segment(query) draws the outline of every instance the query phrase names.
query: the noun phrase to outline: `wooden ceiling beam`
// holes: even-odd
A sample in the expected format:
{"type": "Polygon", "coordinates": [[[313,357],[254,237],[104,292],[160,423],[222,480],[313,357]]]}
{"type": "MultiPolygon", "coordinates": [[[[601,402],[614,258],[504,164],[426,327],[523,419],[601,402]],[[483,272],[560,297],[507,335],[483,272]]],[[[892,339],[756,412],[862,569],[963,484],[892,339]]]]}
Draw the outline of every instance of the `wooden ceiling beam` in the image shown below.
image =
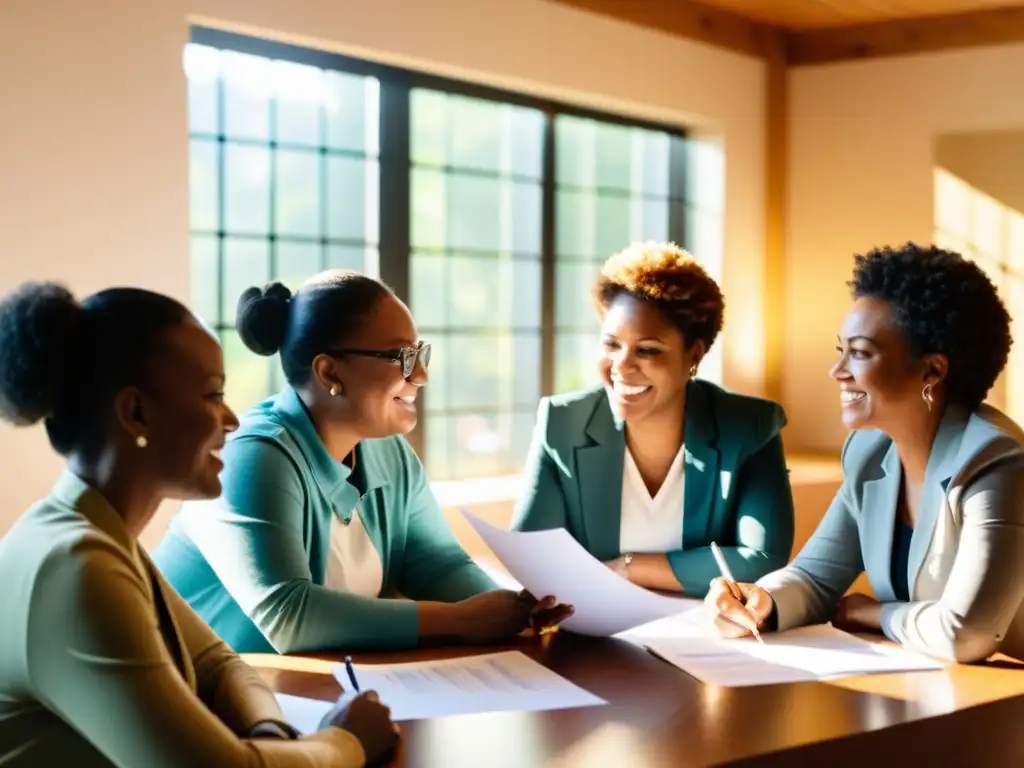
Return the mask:
{"type": "Polygon", "coordinates": [[[883,21],[836,28],[784,31],[777,27],[689,0],[548,0],[560,5],[594,13],[767,60],[777,56],[777,39],[781,33],[785,39],[786,59],[788,66],[802,66],[1012,43],[1024,42],[1024,0],[1021,7],[1000,8],[939,16],[883,21]]]}
{"type": "Polygon", "coordinates": [[[897,56],[1019,42],[1024,41],[1024,7],[1014,7],[940,16],[893,20],[841,28],[799,31],[788,33],[787,59],[790,66],[812,65],[872,58],[897,56]]]}
{"type": "Polygon", "coordinates": [[[733,13],[686,0],[548,0],[560,5],[607,16],[677,36],[699,41],[759,58],[769,58],[775,31],[772,27],[733,13]]]}

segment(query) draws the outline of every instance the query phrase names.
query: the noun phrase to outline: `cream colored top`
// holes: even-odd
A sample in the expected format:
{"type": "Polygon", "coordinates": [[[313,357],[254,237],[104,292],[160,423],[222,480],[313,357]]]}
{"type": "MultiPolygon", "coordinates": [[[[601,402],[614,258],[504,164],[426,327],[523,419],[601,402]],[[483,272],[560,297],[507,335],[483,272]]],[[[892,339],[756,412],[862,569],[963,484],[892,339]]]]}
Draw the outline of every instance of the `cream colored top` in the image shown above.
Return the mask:
{"type": "Polygon", "coordinates": [[[681,549],[683,531],[684,477],[683,466],[685,446],[681,446],[662,485],[656,494],[652,497],[628,448],[625,451],[623,474],[620,531],[620,551],[624,553],[664,553],[681,549]]]}
{"type": "Polygon", "coordinates": [[[383,567],[381,559],[362,521],[360,513],[356,510],[348,524],[344,523],[336,513],[331,524],[331,544],[324,585],[330,589],[367,597],[379,598],[383,585],[383,567]]]}

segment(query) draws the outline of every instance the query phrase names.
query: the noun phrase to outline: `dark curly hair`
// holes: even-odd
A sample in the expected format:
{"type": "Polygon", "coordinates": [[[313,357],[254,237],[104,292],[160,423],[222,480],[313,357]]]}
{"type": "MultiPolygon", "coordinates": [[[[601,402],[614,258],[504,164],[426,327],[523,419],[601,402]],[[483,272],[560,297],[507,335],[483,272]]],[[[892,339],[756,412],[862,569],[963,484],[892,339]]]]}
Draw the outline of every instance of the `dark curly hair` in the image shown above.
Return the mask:
{"type": "Polygon", "coordinates": [[[932,246],[926,247],[910,242],[898,249],[884,247],[856,256],[853,279],[848,283],[855,298],[868,297],[884,301],[891,305],[897,325],[904,335],[913,355],[944,354],[950,363],[944,386],[951,402],[973,410],[981,404],[1006,364],[1011,346],[1010,317],[995,287],[979,266],[957,253],[932,246]]]}
{"type": "Polygon", "coordinates": [[[97,293],[79,302],[66,287],[53,283],[26,283],[0,299],[0,418],[17,426],[27,426],[44,419],[51,445],[63,456],[79,450],[91,454],[100,449],[107,439],[107,424],[117,392],[124,387],[143,383],[145,363],[157,350],[161,333],[193,316],[180,302],[161,294],[135,288],[114,288],[97,293]]]}
{"type": "Polygon", "coordinates": [[[242,293],[237,304],[236,325],[241,339],[249,349],[259,355],[268,356],[280,352],[283,371],[288,382],[294,386],[306,385],[312,374],[312,363],[316,356],[344,346],[345,338],[364,321],[382,299],[393,294],[390,288],[378,280],[353,270],[328,270],[312,277],[294,295],[282,283],[273,283],[264,287],[251,287],[242,293]]]}
{"type": "Polygon", "coordinates": [[[602,316],[617,296],[624,293],[648,302],[660,310],[682,335],[687,347],[702,341],[706,350],[710,348],[722,328],[725,304],[720,288],[693,256],[673,243],[648,242],[634,244],[610,257],[603,266],[593,291],[593,296],[599,316],[602,316]]]}

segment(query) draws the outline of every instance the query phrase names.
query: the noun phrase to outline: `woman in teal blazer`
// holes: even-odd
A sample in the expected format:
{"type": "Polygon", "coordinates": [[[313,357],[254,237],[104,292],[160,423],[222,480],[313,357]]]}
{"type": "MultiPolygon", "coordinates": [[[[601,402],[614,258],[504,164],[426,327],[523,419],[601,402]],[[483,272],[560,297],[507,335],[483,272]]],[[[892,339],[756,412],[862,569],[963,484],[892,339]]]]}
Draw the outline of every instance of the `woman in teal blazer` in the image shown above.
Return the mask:
{"type": "Polygon", "coordinates": [[[458,545],[431,491],[421,463],[403,437],[416,425],[416,393],[426,382],[431,346],[420,341],[407,307],[384,284],[353,271],[330,271],[314,277],[294,296],[281,284],[249,289],[240,299],[237,326],[243,340],[256,354],[280,353],[288,387],[245,415],[224,449],[223,496],[214,502],[185,504],[153,558],[178,593],[237,651],[290,652],[415,646],[420,641],[478,642],[512,637],[531,625],[555,623],[569,611],[549,599],[538,602],[526,594],[500,590],[458,545]]]}
{"type": "Polygon", "coordinates": [[[671,244],[648,243],[631,247],[607,260],[594,290],[602,325],[602,351],[598,364],[602,387],[542,400],[527,468],[527,487],[515,513],[513,528],[524,531],[564,527],[591,553],[637,585],[702,597],[719,570],[708,545],[718,543],[736,579],[752,580],[786,564],[793,542],[793,502],[780,432],[786,422],[782,408],[773,402],[736,394],[694,378],[700,362],[721,329],[724,304],[719,288],[690,255],[671,244]]]}

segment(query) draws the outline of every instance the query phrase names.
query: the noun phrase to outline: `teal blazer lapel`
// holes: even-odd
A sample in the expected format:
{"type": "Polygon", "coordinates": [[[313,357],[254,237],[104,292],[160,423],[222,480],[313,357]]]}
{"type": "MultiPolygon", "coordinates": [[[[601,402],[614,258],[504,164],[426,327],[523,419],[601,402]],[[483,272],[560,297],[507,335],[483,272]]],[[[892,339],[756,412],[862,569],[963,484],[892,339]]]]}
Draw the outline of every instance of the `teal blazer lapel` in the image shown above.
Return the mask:
{"type": "Polygon", "coordinates": [[[605,398],[601,398],[588,423],[585,432],[588,443],[575,449],[575,461],[580,495],[583,544],[597,558],[603,561],[613,559],[621,554],[619,549],[621,518],[621,504],[625,442],[623,424],[617,423],[605,398]]]}
{"type": "Polygon", "coordinates": [[[708,530],[714,507],[714,492],[719,470],[719,452],[716,446],[717,432],[715,421],[705,392],[698,383],[692,382],[688,385],[684,432],[685,456],[684,484],[683,549],[690,549],[708,545],[708,530]]]}
{"type": "Polygon", "coordinates": [[[868,543],[863,552],[865,570],[878,600],[882,602],[891,602],[895,600],[891,569],[896,516],[902,477],[902,470],[895,444],[890,445],[881,463],[882,474],[874,479],[864,482],[861,523],[863,530],[862,541],[868,543]]]}

